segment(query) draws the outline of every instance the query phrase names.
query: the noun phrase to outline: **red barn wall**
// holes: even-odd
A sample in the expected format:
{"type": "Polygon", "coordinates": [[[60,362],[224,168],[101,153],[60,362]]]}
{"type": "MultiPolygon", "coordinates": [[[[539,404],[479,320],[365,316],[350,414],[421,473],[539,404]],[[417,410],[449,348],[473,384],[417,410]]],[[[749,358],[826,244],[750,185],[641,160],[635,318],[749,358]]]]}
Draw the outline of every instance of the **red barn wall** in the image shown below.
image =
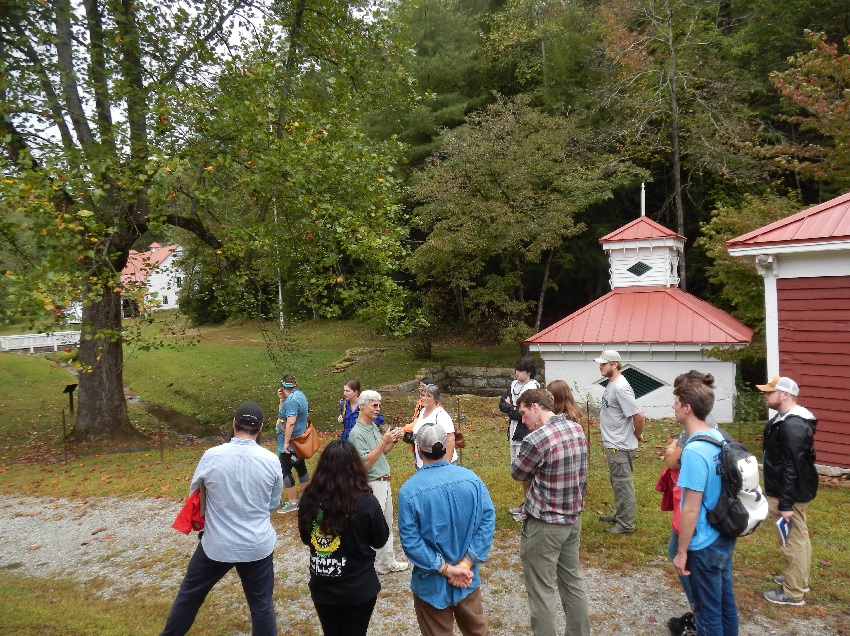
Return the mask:
{"type": "Polygon", "coordinates": [[[796,380],[801,388],[799,403],[812,411],[818,420],[815,444],[818,464],[850,468],[850,277],[834,277],[782,279],[777,280],[780,373],[796,380]]]}

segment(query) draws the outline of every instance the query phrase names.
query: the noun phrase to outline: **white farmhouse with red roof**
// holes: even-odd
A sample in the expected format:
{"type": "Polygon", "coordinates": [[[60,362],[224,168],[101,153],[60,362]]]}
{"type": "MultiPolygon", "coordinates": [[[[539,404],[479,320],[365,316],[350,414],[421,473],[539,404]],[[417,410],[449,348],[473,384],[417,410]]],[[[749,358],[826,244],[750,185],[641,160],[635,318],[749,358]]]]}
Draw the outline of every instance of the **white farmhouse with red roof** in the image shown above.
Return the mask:
{"type": "Polygon", "coordinates": [[[185,275],[178,262],[183,251],[179,245],[162,246],[153,242],[146,251],[140,252],[131,249],[127,264],[121,273],[121,285],[126,294],[122,299],[122,311],[125,317],[134,316],[144,312],[177,308],[179,291],[185,275]],[[130,292],[144,292],[144,306],[140,308],[130,292]]]}
{"type": "Polygon", "coordinates": [[[623,373],[630,382],[648,418],[673,417],[672,384],[676,376],[693,369],[714,375],[716,382],[714,417],[720,422],[731,422],[734,416],[736,364],[711,358],[703,351],[711,346],[742,347],[750,342],[753,331],[725,312],[678,288],[678,263],[685,238],[642,215],[623,227],[601,238],[600,243],[609,254],[612,291],[527,340],[531,351],[538,351],[545,364],[545,380],[564,379],[573,388],[580,403],[588,397],[596,402],[600,401],[606,382],[593,359],[604,349],[616,349],[623,358],[623,373]]]}
{"type": "Polygon", "coordinates": [[[815,441],[818,464],[850,469],[850,342],[850,192],[841,196],[730,240],[726,244],[729,254],[753,261],[764,280],[766,315],[767,379],[781,374],[793,378],[800,386],[799,402],[811,410],[819,420],[815,441]]]}

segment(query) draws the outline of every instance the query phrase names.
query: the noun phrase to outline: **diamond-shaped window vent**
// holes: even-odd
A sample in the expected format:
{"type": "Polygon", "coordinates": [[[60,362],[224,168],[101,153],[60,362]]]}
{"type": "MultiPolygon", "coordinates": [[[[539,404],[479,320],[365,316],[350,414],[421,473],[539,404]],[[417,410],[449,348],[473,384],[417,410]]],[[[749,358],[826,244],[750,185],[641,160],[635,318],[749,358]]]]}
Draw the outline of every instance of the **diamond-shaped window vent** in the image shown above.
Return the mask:
{"type": "Polygon", "coordinates": [[[643,262],[639,261],[627,269],[627,271],[638,277],[639,277],[650,271],[652,268],[651,266],[643,262]]]}
{"type": "MultiPolygon", "coordinates": [[[[635,368],[630,367],[623,370],[622,373],[626,378],[634,391],[636,398],[640,398],[664,386],[663,383],[647,375],[635,368]]],[[[601,386],[606,387],[609,381],[608,378],[599,383],[601,386]]]]}

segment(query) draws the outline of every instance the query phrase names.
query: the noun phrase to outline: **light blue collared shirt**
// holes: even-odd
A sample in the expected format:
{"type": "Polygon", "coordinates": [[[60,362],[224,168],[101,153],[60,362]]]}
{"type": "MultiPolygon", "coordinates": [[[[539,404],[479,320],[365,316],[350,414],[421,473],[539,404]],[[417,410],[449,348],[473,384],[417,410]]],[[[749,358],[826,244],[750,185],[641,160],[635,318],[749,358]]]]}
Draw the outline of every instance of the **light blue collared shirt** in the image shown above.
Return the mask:
{"type": "Polygon", "coordinates": [[[232,438],[230,442],[208,449],[203,455],[195,471],[190,488],[190,494],[199,489],[202,482],[206,489],[206,507],[204,533],[201,541],[205,553],[212,560],[229,563],[249,562],[263,559],[273,552],[277,536],[270,520],[270,512],[280,505],[283,484],[279,459],[270,451],[260,446],[253,439],[232,438]]]}
{"type": "Polygon", "coordinates": [[[440,461],[426,466],[416,472],[398,491],[398,530],[403,549],[414,567],[411,580],[411,591],[418,597],[438,609],[454,606],[480,586],[478,564],[486,561],[492,542],[495,526],[495,510],[487,488],[477,475],[466,468],[440,461]],[[465,556],[472,562],[473,580],[469,587],[464,589],[454,587],[438,572],[443,563],[456,564],[465,556]]]}

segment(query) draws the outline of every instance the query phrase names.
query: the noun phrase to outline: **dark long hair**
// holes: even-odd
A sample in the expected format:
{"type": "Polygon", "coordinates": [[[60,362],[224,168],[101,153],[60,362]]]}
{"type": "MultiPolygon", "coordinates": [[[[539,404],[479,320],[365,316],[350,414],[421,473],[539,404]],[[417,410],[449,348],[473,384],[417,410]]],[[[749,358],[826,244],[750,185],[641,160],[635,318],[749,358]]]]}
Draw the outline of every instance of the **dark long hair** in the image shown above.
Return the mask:
{"type": "Polygon", "coordinates": [[[304,490],[298,511],[299,530],[304,533],[311,533],[319,508],[324,513],[319,526],[323,533],[342,537],[346,527],[356,519],[359,493],[371,493],[363,463],[355,447],[349,441],[335,440],[328,444],[321,454],[309,485],[304,490]]]}

